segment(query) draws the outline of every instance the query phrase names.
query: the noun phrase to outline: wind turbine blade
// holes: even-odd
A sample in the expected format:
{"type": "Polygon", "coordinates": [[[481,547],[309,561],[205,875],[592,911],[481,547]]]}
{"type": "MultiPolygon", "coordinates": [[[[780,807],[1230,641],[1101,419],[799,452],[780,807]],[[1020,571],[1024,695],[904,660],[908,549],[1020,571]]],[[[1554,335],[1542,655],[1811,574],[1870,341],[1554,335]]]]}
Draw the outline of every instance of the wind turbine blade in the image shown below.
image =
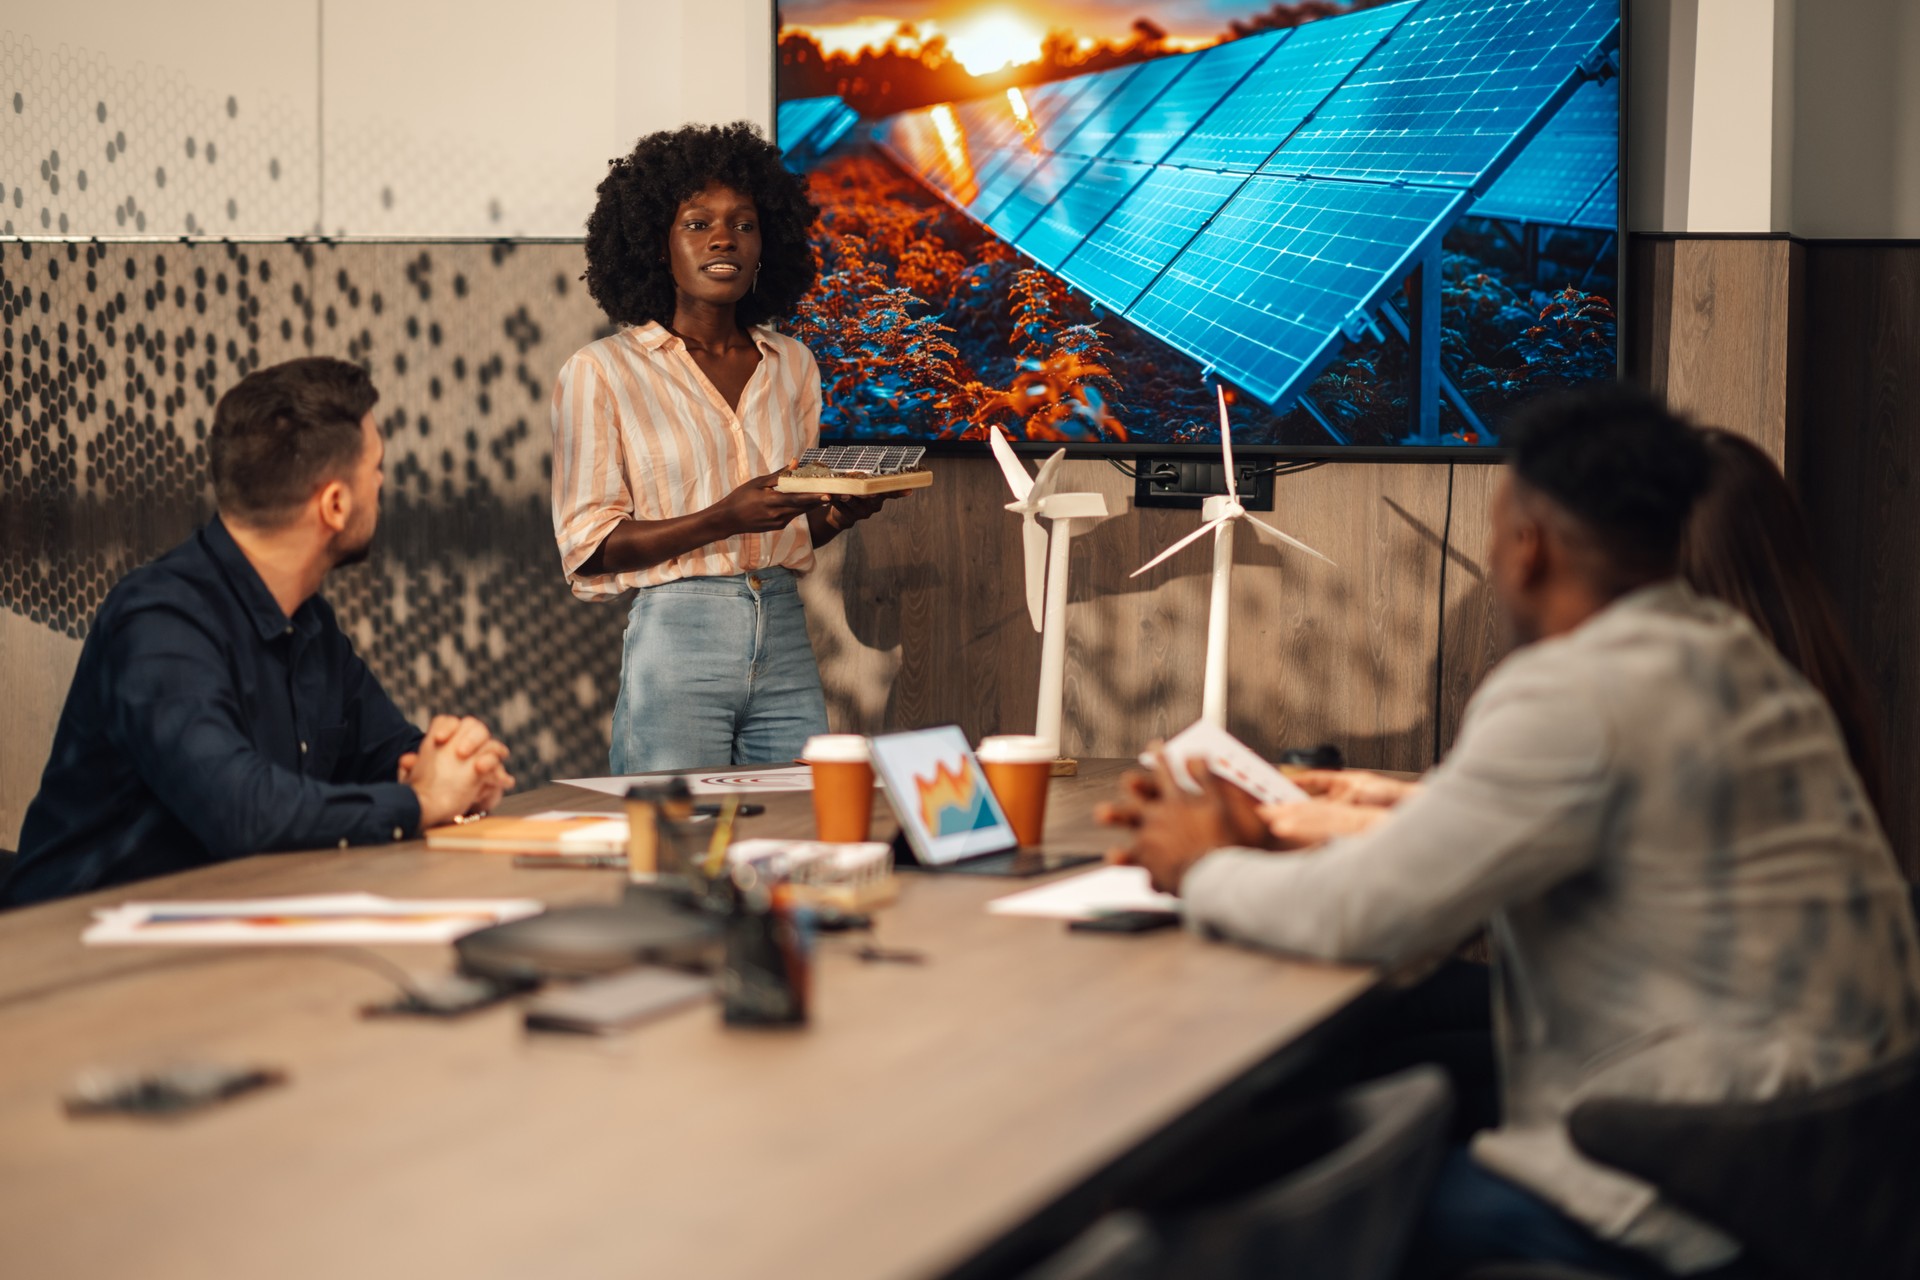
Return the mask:
{"type": "Polygon", "coordinates": [[[1136,578],[1149,571],[1225,523],[1225,518],[1204,523],[1197,529],[1169,546],[1151,560],[1129,575],[1136,578]]]}
{"type": "Polygon", "coordinates": [[[1231,501],[1237,502],[1237,483],[1235,462],[1232,449],[1227,406],[1224,391],[1224,385],[1217,385],[1220,420],[1220,432],[1228,493],[1231,501]]]}
{"type": "Polygon", "coordinates": [[[1031,513],[1023,517],[1023,537],[1026,593],[1032,625],[1037,633],[1043,631],[1046,568],[1048,553],[1048,535],[1031,513]]]}
{"type": "Polygon", "coordinates": [[[1006,478],[1016,502],[1025,502],[1033,487],[1033,482],[999,428],[989,428],[990,447],[1006,478]]]}
{"type": "Polygon", "coordinates": [[[1055,491],[1059,482],[1059,472],[1064,462],[1066,450],[1062,448],[1051,455],[1042,463],[1031,488],[1031,501],[1038,502],[1055,491]]]}
{"type": "Polygon", "coordinates": [[[1331,559],[1294,537],[1251,515],[1246,515],[1242,517],[1250,522],[1261,536],[1270,542],[1277,544],[1283,543],[1305,552],[1330,565],[1338,566],[1331,559]]]}

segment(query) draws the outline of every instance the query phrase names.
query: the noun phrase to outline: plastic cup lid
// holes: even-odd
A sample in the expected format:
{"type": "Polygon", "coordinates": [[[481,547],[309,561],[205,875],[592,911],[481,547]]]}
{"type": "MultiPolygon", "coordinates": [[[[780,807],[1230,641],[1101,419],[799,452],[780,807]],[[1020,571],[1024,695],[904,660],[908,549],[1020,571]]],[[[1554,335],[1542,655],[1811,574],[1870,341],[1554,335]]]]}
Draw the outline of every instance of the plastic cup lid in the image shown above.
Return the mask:
{"type": "Polygon", "coordinates": [[[810,737],[803,746],[802,759],[809,763],[867,763],[870,759],[869,743],[864,736],[855,734],[829,734],[810,737]]]}
{"type": "Polygon", "coordinates": [[[1050,740],[1030,735],[1000,735],[983,738],[977,754],[983,762],[1006,763],[1052,763],[1058,754],[1050,740]]]}

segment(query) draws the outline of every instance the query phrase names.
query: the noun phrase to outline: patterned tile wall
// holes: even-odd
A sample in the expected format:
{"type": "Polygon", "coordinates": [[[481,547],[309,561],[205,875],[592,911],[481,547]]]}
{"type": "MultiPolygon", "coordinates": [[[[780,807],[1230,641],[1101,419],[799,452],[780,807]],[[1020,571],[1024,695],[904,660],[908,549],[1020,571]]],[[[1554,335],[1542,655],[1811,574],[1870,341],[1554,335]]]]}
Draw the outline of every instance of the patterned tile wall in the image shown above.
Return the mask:
{"type": "Polygon", "coordinates": [[[415,238],[580,236],[608,158],[631,147],[633,134],[617,124],[620,85],[678,51],[648,48],[639,65],[616,59],[614,34],[623,24],[645,28],[656,0],[549,0],[532,28],[506,0],[307,0],[262,7],[239,0],[196,0],[192,22],[130,0],[95,0],[83,8],[23,5],[0,17],[0,235],[71,236],[379,235],[415,238]]]}
{"type": "Polygon", "coordinates": [[[217,83],[207,74],[70,44],[46,45],[24,30],[0,28],[0,232],[9,235],[153,235],[298,234],[319,230],[319,139],[311,84],[314,47],[286,49],[264,38],[260,47],[304,64],[309,83],[302,96],[217,83]]]}
{"type": "Polygon", "coordinates": [[[402,707],[417,716],[448,709],[482,715],[516,748],[516,772],[525,780],[603,770],[624,610],[576,602],[561,581],[548,512],[551,449],[545,402],[561,360],[604,330],[581,283],[578,245],[229,243],[113,244],[0,242],[0,607],[72,637],[82,637],[106,591],[124,572],[180,541],[211,509],[203,444],[217,395],[247,371],[296,355],[321,352],[359,361],[374,373],[389,450],[381,532],[372,561],[331,577],[326,592],[372,667],[402,707]]]}

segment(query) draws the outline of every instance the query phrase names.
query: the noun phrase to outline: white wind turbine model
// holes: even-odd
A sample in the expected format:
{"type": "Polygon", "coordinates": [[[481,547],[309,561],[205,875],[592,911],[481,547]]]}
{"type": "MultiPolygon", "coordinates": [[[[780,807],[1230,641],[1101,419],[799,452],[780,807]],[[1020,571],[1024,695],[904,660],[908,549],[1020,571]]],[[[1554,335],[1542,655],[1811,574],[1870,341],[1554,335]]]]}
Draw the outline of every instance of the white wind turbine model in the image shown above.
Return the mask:
{"type": "Polygon", "coordinates": [[[1043,640],[1035,735],[1052,743],[1057,756],[1061,751],[1069,555],[1072,537],[1126,510],[1126,501],[1095,492],[1061,493],[1054,491],[1066,451],[1062,448],[1046,459],[1035,477],[1030,476],[998,429],[990,431],[990,445],[1015,498],[1005,509],[1022,516],[1026,588],[1031,621],[1043,640]],[[1040,529],[1038,518],[1050,521],[1050,532],[1040,529]]]}
{"type": "Polygon", "coordinates": [[[1291,546],[1331,565],[1332,561],[1306,544],[1247,512],[1238,499],[1236,472],[1223,386],[1219,389],[1220,433],[1228,493],[1208,497],[1202,507],[1203,522],[1199,529],[1177,541],[1133,573],[1133,578],[1144,574],[1210,532],[1215,536],[1207,648],[1204,674],[1202,719],[1216,726],[1225,727],[1228,680],[1230,584],[1233,565],[1234,523],[1245,520],[1265,542],[1291,546]]]}

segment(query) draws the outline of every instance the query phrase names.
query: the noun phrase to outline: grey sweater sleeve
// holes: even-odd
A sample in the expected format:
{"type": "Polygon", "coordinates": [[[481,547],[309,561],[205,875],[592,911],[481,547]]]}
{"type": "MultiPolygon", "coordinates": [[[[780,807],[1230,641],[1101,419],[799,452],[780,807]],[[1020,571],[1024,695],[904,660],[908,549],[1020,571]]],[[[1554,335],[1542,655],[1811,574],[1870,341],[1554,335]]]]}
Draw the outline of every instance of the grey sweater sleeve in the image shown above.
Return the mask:
{"type": "Polygon", "coordinates": [[[1182,890],[1190,925],[1244,942],[1330,960],[1390,963],[1456,944],[1508,902],[1532,898],[1591,863],[1599,852],[1609,796],[1609,735],[1595,697],[1579,674],[1523,653],[1502,666],[1476,696],[1456,749],[1421,791],[1375,829],[1308,852],[1287,855],[1228,848],[1206,856],[1188,872],[1182,890]]]}

